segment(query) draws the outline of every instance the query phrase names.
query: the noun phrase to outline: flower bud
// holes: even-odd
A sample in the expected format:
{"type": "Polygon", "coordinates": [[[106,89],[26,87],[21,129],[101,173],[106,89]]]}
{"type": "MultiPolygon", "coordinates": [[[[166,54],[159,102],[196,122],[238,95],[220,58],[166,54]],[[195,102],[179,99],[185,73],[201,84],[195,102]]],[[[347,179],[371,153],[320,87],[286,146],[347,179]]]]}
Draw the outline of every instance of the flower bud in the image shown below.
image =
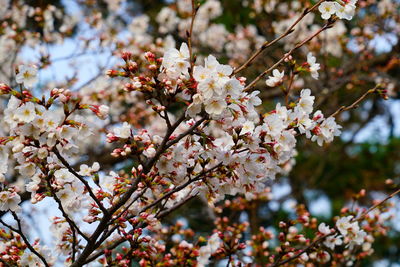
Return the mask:
{"type": "Polygon", "coordinates": [[[130,60],[132,56],[132,53],[130,52],[123,52],[121,57],[122,57],[123,60],[126,61],[130,60]]]}
{"type": "Polygon", "coordinates": [[[9,93],[12,89],[7,85],[3,83],[0,83],[0,95],[9,93]]]}
{"type": "Polygon", "coordinates": [[[119,73],[118,71],[114,70],[107,70],[106,73],[107,76],[112,77],[117,77],[119,73]]]}

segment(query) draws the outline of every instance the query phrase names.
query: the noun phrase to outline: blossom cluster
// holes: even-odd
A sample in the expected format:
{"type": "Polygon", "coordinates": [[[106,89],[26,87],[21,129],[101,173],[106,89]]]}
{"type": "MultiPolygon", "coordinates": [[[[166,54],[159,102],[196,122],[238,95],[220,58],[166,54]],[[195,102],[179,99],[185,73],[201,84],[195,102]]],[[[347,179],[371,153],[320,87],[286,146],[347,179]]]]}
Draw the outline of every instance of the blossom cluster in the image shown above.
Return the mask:
{"type": "Polygon", "coordinates": [[[325,223],[321,223],[318,228],[319,232],[325,235],[329,235],[324,242],[324,245],[333,250],[337,245],[342,245],[343,242],[347,243],[349,247],[353,247],[355,245],[360,245],[364,244],[364,241],[366,236],[366,232],[361,229],[357,221],[355,221],[353,216],[347,216],[341,218],[336,221],[336,226],[340,234],[336,234],[332,235],[332,229],[325,225],[325,223]]]}
{"type": "MultiPolygon", "coordinates": [[[[207,0],[197,8],[195,5],[196,17],[194,21],[193,33],[193,38],[194,42],[203,46],[209,47],[218,52],[226,51],[232,64],[236,64],[246,59],[251,53],[253,48],[258,48],[265,42],[265,38],[260,34],[254,25],[236,25],[234,32],[230,32],[223,23],[215,22],[223,13],[223,7],[220,1],[214,0],[207,0]]],[[[162,8],[158,14],[156,19],[159,25],[159,32],[164,33],[172,33],[177,29],[181,36],[185,38],[191,24],[193,10],[191,0],[176,0],[176,7],[169,6],[162,8]]]]}
{"type": "Polygon", "coordinates": [[[199,266],[205,266],[209,263],[209,259],[212,253],[213,254],[221,245],[221,240],[218,233],[215,233],[209,238],[206,245],[199,248],[199,256],[197,257],[198,265],[199,266]]]}
{"type": "MultiPolygon", "coordinates": [[[[71,159],[79,155],[80,149],[92,132],[81,115],[77,114],[86,110],[90,110],[97,116],[104,119],[109,109],[105,106],[89,105],[81,104],[77,97],[71,91],[57,88],[52,90],[48,99],[41,99],[35,98],[27,87],[33,87],[37,81],[37,72],[35,67],[21,65],[16,80],[24,90],[17,91],[4,84],[1,85],[1,94],[11,94],[3,119],[7,126],[9,135],[0,139],[0,153],[1,157],[0,174],[3,184],[13,169],[26,179],[26,184],[4,187],[0,194],[0,211],[20,212],[21,197],[18,192],[31,192],[31,202],[35,204],[47,197],[52,197],[58,204],[64,213],[71,216],[76,212],[81,211],[85,204],[93,200],[88,195],[84,185],[76,176],[91,176],[99,170],[99,164],[95,162],[91,168],[84,164],[80,166],[80,171],[73,174],[64,161],[64,157],[71,159]],[[10,169],[9,164],[12,158],[17,164],[10,169]]],[[[24,252],[18,261],[23,265],[41,264],[42,259],[26,247],[24,252]]],[[[32,245],[35,251],[48,259],[49,263],[54,262],[48,249],[38,243],[32,245]]],[[[71,236],[71,230],[69,225],[64,232],[71,236]]],[[[68,252],[71,246],[66,246],[68,252]]],[[[66,241],[62,236],[60,240],[66,241]]]]}
{"type": "MultiPolygon", "coordinates": [[[[38,84],[40,72],[52,64],[52,59],[45,48],[69,35],[77,25],[77,20],[51,5],[41,8],[28,7],[20,1],[3,1],[0,12],[2,22],[0,58],[6,68],[15,69],[8,84],[0,84],[0,93],[6,104],[0,103],[0,212],[11,212],[18,225],[22,201],[27,199],[24,193],[31,193],[30,201],[35,204],[46,198],[58,209],[58,216],[51,218],[54,252],[36,240],[29,247],[21,229],[8,227],[10,231],[0,231],[0,259],[8,263],[31,266],[54,265],[56,257],[68,264],[83,265],[82,255],[100,260],[104,265],[129,266],[136,259],[142,267],[159,261],[166,266],[206,265],[217,259],[229,259],[228,265],[245,264],[248,256],[263,266],[294,257],[296,263],[326,263],[331,259],[342,263],[354,257],[362,258],[372,253],[373,234],[385,231],[378,216],[365,221],[356,220],[353,212],[345,212],[332,229],[316,220],[299,205],[295,220],[278,224],[281,231],[277,234],[263,228],[250,230],[257,233],[248,238],[250,225],[242,220],[242,215],[260,202],[271,200],[272,196],[267,183],[278,175],[288,173],[294,164],[298,139],[303,135],[322,146],[340,135],[341,126],[337,124],[334,116],[325,117],[321,111],[314,111],[316,90],[306,89],[315,81],[299,78],[301,72],[309,73],[314,80],[319,79],[321,66],[312,52],[321,49],[316,37],[306,49],[307,61],[300,65],[285,51],[282,59],[265,81],[268,87],[279,87],[286,96],[286,104],[276,103],[268,110],[259,91],[266,89],[264,83],[256,88],[243,77],[239,66],[257,49],[262,52],[268,43],[265,36],[279,39],[284,50],[288,50],[310,36],[318,26],[309,8],[304,11],[300,1],[243,1],[239,5],[250,6],[250,13],[275,12],[283,20],[271,23],[270,31],[259,34],[264,28],[251,24],[229,28],[218,19],[224,14],[220,1],[208,0],[193,8],[193,1],[179,0],[161,9],[154,20],[144,13],[127,22],[128,33],[122,37],[119,12],[124,1],[107,0],[108,12],[101,13],[90,8],[91,3],[83,3],[89,13],[84,23],[96,37],[89,35],[82,37],[82,53],[91,52],[93,47],[112,51],[112,55],[121,55],[123,62],[119,70],[108,70],[107,75],[114,79],[95,78],[75,91],[55,88],[56,83],[38,84]],[[160,223],[163,218],[196,196],[207,201],[216,216],[214,234],[209,238],[197,238],[193,231],[179,223],[170,227],[160,223]],[[27,45],[40,49],[40,62],[20,64],[20,58],[6,57],[7,52],[27,45]],[[236,196],[223,202],[224,206],[240,212],[241,222],[232,222],[223,215],[219,205],[226,195],[236,196]],[[310,245],[312,238],[326,238],[306,253],[297,247],[310,245]],[[40,34],[30,32],[27,19],[39,22],[40,34]],[[177,33],[192,42],[175,49],[177,33]],[[333,250],[343,244],[344,257],[340,258],[333,250]],[[284,34],[295,23],[295,33],[284,34]],[[217,52],[218,57],[209,54],[210,48],[217,52]],[[122,249],[116,253],[111,249],[121,245],[122,249]],[[307,13],[298,25],[296,19],[307,13]]],[[[335,28],[326,32],[326,52],[338,56],[347,51],[341,37],[347,28],[337,18],[350,20],[355,14],[356,0],[318,2],[320,14],[335,28]]],[[[378,4],[379,13],[387,14],[392,6],[387,0],[378,4]]],[[[360,36],[371,36],[366,26],[351,33],[360,36]]],[[[62,87],[76,85],[76,79],[68,79],[62,87]]],[[[266,55],[266,60],[256,67],[264,68],[270,57],[266,55]]],[[[339,67],[336,74],[340,79],[343,72],[339,67]]]]}
{"type": "Polygon", "coordinates": [[[333,15],[335,14],[338,18],[342,19],[351,20],[355,14],[356,4],[358,0],[346,0],[342,1],[338,0],[340,1],[324,1],[318,8],[321,13],[321,17],[324,19],[328,19],[333,15]]]}
{"type": "MultiPolygon", "coordinates": [[[[133,83],[126,86],[127,90],[152,91],[158,90],[157,82],[163,85],[162,93],[170,97],[174,97],[174,101],[189,103],[185,114],[189,119],[180,131],[182,133],[192,128],[198,134],[182,138],[176,142],[172,139],[179,138],[179,132],[171,137],[173,144],[160,157],[153,171],[175,186],[177,186],[189,179],[221,164],[229,170],[227,174],[188,186],[189,189],[181,190],[179,199],[185,198],[185,194],[206,194],[211,202],[222,199],[225,194],[235,195],[239,193],[261,192],[264,188],[264,182],[289,168],[296,153],[296,135],[303,134],[320,144],[332,142],[334,137],[340,135],[340,127],[333,117],[324,118],[320,110],[313,113],[314,97],[309,89],[302,90],[299,99],[289,107],[277,104],[275,109],[267,113],[260,119],[256,109],[261,103],[257,90],[251,93],[246,90],[244,78],[237,78],[232,75],[233,70],[230,66],[221,64],[211,55],[206,58],[203,65],[195,65],[191,71],[190,54],[187,44],[183,43],[179,50],[174,48],[166,51],[160,65],[160,73],[152,72],[150,77],[133,77],[133,83]]],[[[108,142],[115,142],[122,139],[128,139],[123,147],[114,150],[115,156],[137,153],[143,151],[143,155],[149,159],[156,155],[156,151],[162,144],[163,136],[155,135],[143,130],[134,135],[128,122],[108,133],[108,142]]],[[[166,107],[160,104],[163,100],[152,98],[148,100],[158,112],[165,112],[166,107]]],[[[308,60],[315,73],[319,66],[310,54],[308,60]]],[[[150,68],[155,69],[151,63],[160,61],[148,53],[150,68]]]]}
{"type": "Polygon", "coordinates": [[[280,221],[277,227],[261,227],[243,243],[237,242],[248,233],[250,227],[246,221],[241,224],[232,223],[225,215],[228,211],[241,213],[247,209],[258,209],[253,203],[261,203],[266,204],[276,202],[287,196],[279,196],[280,192],[267,187],[263,192],[255,194],[250,200],[240,196],[231,200],[226,200],[213,207],[217,218],[214,222],[223,240],[223,245],[213,254],[213,258],[230,255],[230,264],[250,264],[256,266],[273,266],[290,259],[289,264],[341,264],[349,266],[353,266],[355,262],[367,257],[374,253],[372,246],[374,239],[387,235],[385,223],[388,218],[385,214],[386,209],[383,205],[375,214],[362,213],[362,209],[357,208],[353,210],[344,207],[340,216],[336,218],[336,225],[332,230],[325,222],[319,223],[318,219],[312,216],[308,210],[303,205],[299,203],[284,209],[292,217],[290,221],[280,221]],[[236,239],[237,247],[229,245],[236,239]],[[223,233],[229,233],[231,239],[227,239],[223,233]],[[358,216],[356,221],[354,214],[363,214],[358,216]]]}
{"type": "MultiPolygon", "coordinates": [[[[26,190],[33,193],[33,200],[40,201],[44,194],[35,194],[43,187],[48,187],[45,179],[48,174],[36,166],[41,162],[45,162],[48,167],[55,179],[53,183],[58,186],[61,190],[56,193],[60,198],[68,204],[68,210],[73,211],[74,203],[79,203],[82,196],[83,188],[66,168],[58,168],[59,162],[54,153],[56,149],[61,155],[74,156],[79,151],[78,147],[87,137],[91,135],[91,131],[83,121],[79,121],[78,117],[73,120],[70,115],[74,110],[83,108],[83,106],[75,105],[72,110],[50,109],[51,103],[54,99],[59,98],[66,103],[71,96],[59,89],[52,90],[52,95],[47,103],[34,103],[35,99],[27,95],[23,95],[12,96],[5,111],[4,120],[10,128],[10,137],[3,139],[3,145],[11,148],[12,155],[17,161],[19,165],[15,167],[21,175],[30,178],[30,182],[26,185],[26,190]]],[[[89,107],[101,117],[108,111],[105,107],[89,107]]],[[[3,152],[5,159],[9,157],[8,152],[3,152]]],[[[2,163],[7,165],[7,160],[2,163]]],[[[4,151],[8,149],[3,148],[4,151]]]]}
{"type": "MultiPolygon", "coordinates": [[[[298,67],[298,71],[304,70],[305,71],[310,73],[312,78],[318,80],[319,75],[318,71],[321,69],[320,64],[316,62],[316,58],[317,57],[313,56],[312,52],[307,53],[307,60],[302,66],[298,67]]],[[[270,87],[275,87],[280,85],[284,82],[285,73],[284,71],[280,72],[277,68],[272,71],[272,76],[269,76],[267,80],[266,81],[266,85],[270,87]]]]}

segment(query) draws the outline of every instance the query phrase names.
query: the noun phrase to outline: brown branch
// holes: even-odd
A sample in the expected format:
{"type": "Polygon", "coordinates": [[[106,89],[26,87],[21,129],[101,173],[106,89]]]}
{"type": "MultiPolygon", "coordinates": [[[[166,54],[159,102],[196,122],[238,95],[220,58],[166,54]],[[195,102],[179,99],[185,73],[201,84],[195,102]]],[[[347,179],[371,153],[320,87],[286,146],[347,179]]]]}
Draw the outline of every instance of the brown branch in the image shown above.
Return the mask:
{"type": "Polygon", "coordinates": [[[185,119],[185,111],[181,116],[172,126],[167,129],[167,132],[162,142],[156,152],[155,156],[147,161],[143,167],[143,172],[146,173],[149,171],[154,164],[165,151],[165,147],[170,137],[176,129],[185,119]]]}
{"type": "Polygon", "coordinates": [[[261,79],[267,74],[274,69],[280,64],[287,58],[295,51],[311,40],[325,30],[332,27],[336,20],[329,20],[322,28],[318,30],[310,36],[298,44],[287,53],[278,61],[272,66],[266,70],[258,76],[248,85],[246,87],[244,90],[247,91],[253,88],[260,79],[261,79]]]}
{"type": "Polygon", "coordinates": [[[155,206],[163,200],[170,197],[173,194],[185,188],[192,183],[196,181],[200,180],[204,178],[203,176],[210,172],[211,172],[222,166],[222,163],[220,163],[215,166],[207,170],[204,170],[193,178],[194,179],[189,179],[188,181],[181,185],[176,187],[172,190],[167,193],[166,194],[150,204],[141,209],[141,210],[139,213],[139,214],[155,206]]]}
{"type": "Polygon", "coordinates": [[[48,267],[50,266],[47,262],[45,258],[38,252],[36,250],[29,242],[29,241],[25,235],[22,231],[22,227],[20,219],[18,217],[15,212],[11,212],[12,215],[16,221],[18,226],[18,229],[17,229],[6,223],[2,220],[0,218],[0,223],[1,223],[12,231],[15,232],[20,235],[28,249],[40,259],[46,267],[48,267]]]}
{"type": "Polygon", "coordinates": [[[47,184],[50,190],[51,194],[58,205],[58,207],[68,224],[71,229],[72,233],[72,239],[73,237],[72,244],[72,261],[76,260],[75,259],[76,251],[77,253],[76,246],[77,242],[76,231],[80,235],[86,240],[88,241],[89,239],[80,229],[76,224],[69,216],[66,212],[62,205],[61,201],[57,196],[52,187],[50,181],[49,177],[47,180],[47,184]]]}
{"type": "Polygon", "coordinates": [[[119,215],[113,217],[112,222],[111,220],[108,224],[110,225],[117,220],[132,206],[140,197],[144,195],[144,194],[147,190],[147,188],[144,188],[129,204],[125,206],[123,210],[119,213],[119,215]]]}
{"type": "Polygon", "coordinates": [[[355,221],[359,221],[363,219],[367,214],[381,205],[398,194],[400,193],[400,189],[397,190],[389,195],[385,198],[377,203],[361,214],[358,218],[354,219],[355,221]]]}
{"type": "Polygon", "coordinates": [[[231,75],[234,75],[240,72],[250,66],[255,59],[266,49],[279,41],[290,34],[294,31],[294,27],[308,14],[317,8],[321,3],[325,1],[326,0],[319,0],[315,5],[310,8],[306,8],[302,13],[300,17],[288,28],[285,32],[275,39],[269,42],[269,41],[264,42],[262,46],[242,65],[234,70],[233,74],[231,75]]]}
{"type": "Polygon", "coordinates": [[[294,75],[294,70],[292,70],[290,76],[289,80],[289,84],[287,88],[284,92],[285,98],[285,102],[287,108],[289,105],[289,99],[290,91],[291,91],[294,80],[295,74],[294,75]]]}
{"type": "Polygon", "coordinates": [[[364,93],[361,97],[356,100],[355,102],[348,106],[342,106],[331,115],[330,116],[330,117],[334,117],[341,113],[341,112],[357,108],[359,103],[363,101],[368,95],[374,93],[378,91],[379,86],[378,85],[364,93]]]}
{"type": "MultiPolygon", "coordinates": [[[[78,227],[75,224],[69,217],[65,211],[60,200],[56,195],[54,191],[51,186],[50,182],[48,180],[48,186],[49,186],[54,199],[57,203],[60,211],[67,222],[72,232],[72,254],[71,258],[73,262],[75,260],[76,250],[76,245],[77,241],[75,229],[79,231],[80,231],[78,227]]],[[[86,239],[87,238],[84,234],[80,234],[86,239]]]]}
{"type": "Polygon", "coordinates": [[[53,151],[54,153],[57,157],[70,172],[84,184],[86,189],[91,197],[96,203],[100,209],[101,209],[104,214],[107,214],[108,212],[99,200],[95,195],[92,190],[89,184],[85,179],[85,178],[76,172],[71,166],[62,156],[57,149],[57,148],[54,147],[53,151]]]}
{"type": "Polygon", "coordinates": [[[283,265],[296,259],[313,248],[315,246],[323,241],[324,241],[324,239],[337,233],[337,230],[329,234],[325,235],[324,235],[316,239],[305,248],[298,253],[293,256],[286,259],[282,261],[279,261],[270,266],[272,267],[275,267],[283,265]]]}
{"type": "Polygon", "coordinates": [[[194,64],[193,49],[192,44],[192,40],[193,28],[195,19],[199,6],[196,7],[195,0],[191,0],[192,9],[191,22],[189,31],[187,33],[188,43],[189,53],[190,67],[190,74],[191,78],[193,76],[194,64]]]}
{"type": "MultiPolygon", "coordinates": [[[[139,214],[155,206],[163,200],[168,198],[173,194],[182,190],[188,186],[190,184],[196,181],[200,180],[204,178],[202,176],[216,169],[221,166],[222,166],[222,163],[220,163],[215,166],[207,170],[202,171],[201,173],[195,176],[195,177],[184,184],[175,188],[174,189],[152,203],[141,209],[138,214],[139,214]]],[[[107,232],[103,234],[103,235],[96,244],[99,246],[103,242],[118,228],[118,226],[114,226],[107,232]]],[[[136,216],[137,215],[131,215],[124,219],[128,220],[136,216]]],[[[114,222],[117,218],[118,218],[123,215],[124,212],[121,212],[118,216],[118,217],[113,219],[114,222]]],[[[134,202],[132,200],[131,206],[134,202]]],[[[109,225],[111,224],[110,222],[109,225]]]]}
{"type": "MultiPolygon", "coordinates": [[[[173,143],[167,144],[168,141],[172,134],[185,118],[185,112],[172,126],[168,128],[165,136],[161,144],[157,150],[155,156],[151,158],[147,161],[143,167],[143,171],[139,173],[137,178],[131,188],[119,199],[120,200],[105,212],[103,217],[99,223],[97,227],[91,236],[85,248],[79,256],[78,259],[70,266],[75,267],[82,266],[86,261],[87,257],[89,257],[92,252],[100,246],[102,242],[97,242],[97,240],[103,232],[107,229],[109,221],[112,217],[112,215],[128,201],[133,193],[137,190],[138,185],[141,180],[141,175],[148,173],[159,158],[165,151],[169,146],[173,145],[173,143]]],[[[183,134],[190,134],[192,131],[187,131],[183,134]]],[[[183,138],[184,136],[180,135],[179,137],[183,138]]],[[[106,237],[109,232],[105,235],[106,237]]]]}
{"type": "MultiPolygon", "coordinates": [[[[83,264],[87,264],[94,261],[96,259],[104,254],[106,250],[110,250],[109,251],[117,247],[121,244],[127,241],[125,238],[119,238],[110,244],[109,246],[102,250],[95,253],[86,259],[85,258],[83,264]]],[[[128,234],[132,234],[133,233],[135,229],[131,229],[128,233],[128,234]]],[[[140,225],[141,228],[144,225],[140,225]]]]}
{"type": "MultiPolygon", "coordinates": [[[[85,264],[92,262],[104,254],[106,250],[111,250],[117,247],[121,244],[127,241],[125,238],[119,238],[113,242],[107,247],[90,256],[84,263],[85,264]]],[[[163,212],[159,213],[157,217],[158,219],[162,218],[166,216],[180,207],[195,197],[197,196],[195,195],[186,198],[169,209],[163,212]]],[[[128,234],[132,234],[136,228],[143,228],[147,226],[144,224],[140,224],[135,228],[130,230],[128,234]]]]}
{"type": "MultiPolygon", "coordinates": [[[[184,184],[175,188],[174,190],[169,192],[165,195],[159,199],[152,203],[142,209],[139,213],[143,212],[152,207],[153,207],[174,193],[180,191],[191,183],[200,180],[204,178],[202,176],[216,169],[223,165],[220,163],[215,166],[207,170],[202,171],[202,172],[184,184]]],[[[104,235],[101,238],[98,242],[96,242],[95,246],[99,247],[119,226],[114,226],[104,235]]],[[[167,210],[158,214],[157,218],[161,218],[164,217],[184,204],[180,202],[181,204],[179,203],[167,210]]],[[[94,260],[100,256],[104,254],[104,249],[90,256],[84,263],[88,263],[94,260]]],[[[123,237],[112,243],[107,249],[111,249],[116,247],[120,244],[126,241],[123,237]]],[[[182,201],[187,202],[195,196],[189,196],[182,201]]],[[[126,217],[127,220],[136,216],[133,215],[126,217]]],[[[135,229],[130,230],[133,232],[135,229]]],[[[145,227],[141,225],[140,227],[145,227]]]]}
{"type": "Polygon", "coordinates": [[[208,118],[204,117],[199,120],[192,126],[186,131],[183,133],[179,135],[175,138],[171,140],[166,144],[166,148],[168,148],[177,143],[183,138],[191,133],[207,119],[208,118]]]}
{"type": "Polygon", "coordinates": [[[158,218],[156,219],[160,219],[166,216],[179,208],[198,195],[196,194],[194,195],[190,195],[180,202],[176,204],[170,208],[164,211],[159,213],[156,217],[158,218]]]}

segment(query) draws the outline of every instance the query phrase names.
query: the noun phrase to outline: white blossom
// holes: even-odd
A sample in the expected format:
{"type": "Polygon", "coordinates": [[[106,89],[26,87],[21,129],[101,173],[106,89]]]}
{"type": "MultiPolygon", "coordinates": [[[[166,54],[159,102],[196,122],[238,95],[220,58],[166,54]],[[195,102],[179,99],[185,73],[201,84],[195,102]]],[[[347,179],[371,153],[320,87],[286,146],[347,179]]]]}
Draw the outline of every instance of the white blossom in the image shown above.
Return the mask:
{"type": "Polygon", "coordinates": [[[212,99],[208,101],[205,105],[205,110],[208,114],[213,115],[219,115],[224,111],[227,106],[225,100],[216,98],[217,99],[212,99]]]}
{"type": "Polygon", "coordinates": [[[115,136],[120,138],[125,139],[129,138],[131,135],[131,126],[126,122],[125,121],[121,127],[115,127],[113,131],[115,136]]]}
{"type": "Polygon", "coordinates": [[[330,234],[331,233],[331,229],[324,223],[321,223],[318,227],[318,231],[323,234],[326,235],[330,234]]]}
{"type": "Polygon", "coordinates": [[[1,191],[0,194],[0,211],[9,211],[7,210],[16,211],[19,207],[18,205],[21,201],[21,199],[18,193],[14,192],[6,191],[1,191]]]}
{"type": "Polygon", "coordinates": [[[334,13],[335,15],[336,9],[335,2],[331,1],[326,1],[322,3],[318,8],[321,13],[321,17],[326,20],[330,18],[334,13]]]}
{"type": "Polygon", "coordinates": [[[344,4],[341,4],[337,2],[335,2],[336,14],[338,18],[342,19],[351,20],[353,17],[355,13],[356,6],[355,5],[357,1],[358,0],[350,0],[350,1],[344,4]]]}
{"type": "Polygon", "coordinates": [[[266,85],[270,87],[274,87],[281,83],[283,79],[284,75],[284,71],[280,72],[279,71],[278,69],[274,69],[272,73],[273,75],[274,76],[269,76],[267,80],[266,81],[266,85]]]}
{"type": "Polygon", "coordinates": [[[341,236],[337,235],[333,236],[329,236],[324,240],[323,244],[327,247],[333,250],[336,247],[334,246],[338,246],[342,245],[343,241],[341,236]]]}
{"type": "Polygon", "coordinates": [[[15,118],[22,122],[28,123],[34,120],[36,116],[35,105],[31,102],[27,102],[29,103],[26,103],[15,110],[15,118]]]}
{"type": "Polygon", "coordinates": [[[311,52],[310,51],[307,55],[307,63],[309,64],[309,68],[311,73],[311,75],[314,79],[318,79],[319,75],[318,71],[320,68],[320,64],[318,63],[316,63],[316,57],[313,56],[311,52]]]}
{"type": "Polygon", "coordinates": [[[28,88],[32,88],[38,81],[37,74],[37,70],[36,66],[34,66],[20,65],[18,68],[19,71],[17,75],[16,76],[16,82],[20,84],[24,84],[24,86],[28,88]]]}

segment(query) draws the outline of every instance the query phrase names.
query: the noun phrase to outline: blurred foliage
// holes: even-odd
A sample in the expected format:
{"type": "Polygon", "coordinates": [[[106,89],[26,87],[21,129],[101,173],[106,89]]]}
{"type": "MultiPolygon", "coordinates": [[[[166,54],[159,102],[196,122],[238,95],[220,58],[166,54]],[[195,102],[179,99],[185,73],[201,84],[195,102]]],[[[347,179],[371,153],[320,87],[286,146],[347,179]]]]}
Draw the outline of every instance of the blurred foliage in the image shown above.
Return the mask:
{"type": "Polygon", "coordinates": [[[382,191],[385,190],[384,185],[386,179],[399,179],[399,172],[398,167],[400,163],[400,138],[393,137],[384,143],[368,143],[368,142],[357,144],[345,142],[342,139],[337,141],[327,148],[316,147],[309,144],[302,144],[303,150],[299,149],[300,152],[296,162],[298,162],[289,176],[292,185],[296,192],[301,192],[306,189],[316,189],[324,191],[334,203],[334,213],[338,212],[339,208],[343,206],[345,200],[350,198],[352,194],[356,193],[362,189],[382,191]]]}
{"type": "MultiPolygon", "coordinates": [[[[49,5],[55,6],[57,10],[61,12],[61,17],[54,17],[54,30],[58,32],[63,23],[66,8],[64,4],[66,4],[61,0],[24,0],[26,6],[28,6],[34,8],[34,9],[39,8],[43,10],[46,10],[49,5]]],[[[44,23],[42,14],[36,14],[36,16],[30,17],[27,18],[26,26],[26,30],[33,32],[39,33],[39,34],[43,35],[43,23],[44,23]]]]}

